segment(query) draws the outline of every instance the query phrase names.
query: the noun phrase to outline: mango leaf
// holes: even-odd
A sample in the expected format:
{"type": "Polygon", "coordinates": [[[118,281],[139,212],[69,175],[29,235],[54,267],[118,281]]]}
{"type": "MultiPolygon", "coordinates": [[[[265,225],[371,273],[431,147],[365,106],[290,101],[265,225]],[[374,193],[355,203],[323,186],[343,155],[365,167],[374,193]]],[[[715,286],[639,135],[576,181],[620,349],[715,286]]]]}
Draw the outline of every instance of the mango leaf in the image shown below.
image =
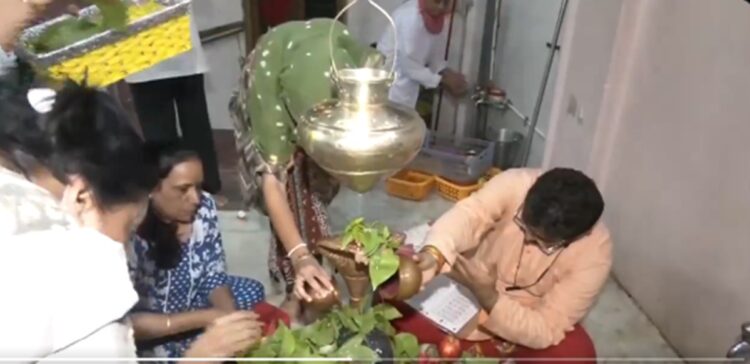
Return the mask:
{"type": "Polygon", "coordinates": [[[95,5],[100,11],[102,15],[102,26],[105,30],[108,29],[122,30],[126,28],[128,23],[128,6],[121,0],[86,0],[95,5]]]}
{"type": "Polygon", "coordinates": [[[413,334],[407,333],[399,333],[393,338],[395,355],[399,358],[416,358],[419,356],[420,352],[419,344],[417,338],[413,334]]]}
{"type": "Polygon", "coordinates": [[[369,275],[373,289],[375,289],[386,281],[398,271],[400,261],[398,256],[390,249],[381,249],[379,253],[372,256],[369,265],[369,275]]]}

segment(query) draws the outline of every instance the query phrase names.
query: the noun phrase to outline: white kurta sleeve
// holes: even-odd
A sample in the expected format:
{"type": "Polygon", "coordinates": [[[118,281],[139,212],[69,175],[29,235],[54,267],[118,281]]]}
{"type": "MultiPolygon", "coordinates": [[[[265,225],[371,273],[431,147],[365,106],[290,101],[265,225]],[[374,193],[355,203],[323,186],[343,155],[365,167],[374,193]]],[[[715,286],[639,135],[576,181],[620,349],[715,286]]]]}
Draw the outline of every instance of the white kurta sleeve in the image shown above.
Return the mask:
{"type": "MultiPolygon", "coordinates": [[[[434,46],[431,50],[428,61],[428,65],[431,71],[437,74],[441,73],[443,71],[448,67],[448,63],[445,56],[445,47],[441,46],[434,46]]],[[[440,41],[434,44],[444,45],[447,44],[447,33],[445,29],[444,29],[440,36],[440,41]]]]}
{"type": "Polygon", "coordinates": [[[398,49],[397,68],[405,76],[417,82],[427,88],[435,88],[440,85],[441,78],[440,74],[426,65],[419,62],[414,56],[421,53],[424,54],[424,49],[419,47],[429,47],[431,42],[427,42],[419,38],[420,33],[418,28],[420,19],[412,19],[409,17],[401,17],[396,19],[396,26],[398,30],[398,49]]]}

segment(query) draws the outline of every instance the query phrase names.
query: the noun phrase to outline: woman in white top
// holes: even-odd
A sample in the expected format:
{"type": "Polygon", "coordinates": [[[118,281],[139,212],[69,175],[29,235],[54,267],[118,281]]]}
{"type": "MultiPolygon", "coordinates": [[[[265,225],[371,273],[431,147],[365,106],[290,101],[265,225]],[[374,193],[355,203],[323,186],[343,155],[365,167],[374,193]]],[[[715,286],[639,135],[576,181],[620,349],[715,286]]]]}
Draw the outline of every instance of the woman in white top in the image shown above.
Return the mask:
{"type": "MultiPolygon", "coordinates": [[[[191,27],[192,50],[162,62],[146,70],[125,79],[129,85],[142,130],[147,141],[160,143],[173,142],[178,139],[178,123],[184,145],[199,154],[205,170],[204,189],[215,196],[221,189],[221,183],[204,87],[204,74],[209,70],[191,5],[190,13],[191,27]]],[[[226,198],[219,196],[215,197],[220,208],[226,203],[226,198]]]]}
{"type": "MultiPolygon", "coordinates": [[[[125,361],[135,361],[132,330],[125,316],[138,299],[128,272],[124,245],[143,216],[150,192],[158,181],[154,164],[146,160],[142,142],[124,113],[112,98],[102,92],[70,85],[52,98],[51,103],[36,105],[46,114],[38,116],[23,96],[4,87],[0,100],[0,206],[0,287],[8,295],[0,304],[0,321],[5,329],[0,332],[0,359],[15,358],[65,358],[121,358],[125,361]]],[[[258,340],[260,329],[256,315],[242,312],[219,319],[213,328],[196,341],[184,355],[194,357],[229,356],[258,340]]]]}
{"type": "MultiPolygon", "coordinates": [[[[416,106],[421,86],[427,89],[432,89],[442,86],[453,95],[457,97],[463,96],[467,90],[467,83],[463,75],[448,68],[444,57],[447,38],[448,28],[445,23],[451,8],[452,0],[409,0],[394,10],[393,17],[395,22],[398,45],[398,53],[396,68],[396,79],[391,88],[389,96],[390,100],[411,108],[416,106]]],[[[378,50],[386,56],[388,63],[392,64],[396,46],[394,42],[393,29],[389,26],[388,30],[384,33],[377,45],[378,50]]]]}

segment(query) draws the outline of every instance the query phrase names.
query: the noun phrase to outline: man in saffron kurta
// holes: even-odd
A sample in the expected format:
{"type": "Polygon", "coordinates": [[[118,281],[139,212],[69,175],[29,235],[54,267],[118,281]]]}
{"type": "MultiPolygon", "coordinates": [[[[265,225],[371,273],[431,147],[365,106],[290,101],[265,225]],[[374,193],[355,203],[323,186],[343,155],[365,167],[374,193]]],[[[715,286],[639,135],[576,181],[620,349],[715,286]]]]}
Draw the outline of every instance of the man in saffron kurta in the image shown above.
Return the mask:
{"type": "MultiPolygon", "coordinates": [[[[524,348],[509,355],[515,356],[525,351],[532,356],[561,355],[580,358],[582,352],[594,356],[593,345],[578,324],[588,311],[607,280],[612,264],[610,235],[600,220],[604,205],[602,198],[593,181],[578,171],[557,168],[546,173],[528,168],[503,172],[475,194],[459,203],[434,224],[427,238],[427,247],[418,255],[427,281],[438,272],[447,273],[472,291],[484,310],[459,336],[469,342],[512,342],[524,348]],[[566,344],[575,339],[579,347],[576,353],[564,353],[566,344]],[[582,351],[581,344],[589,348],[582,351]]],[[[426,333],[424,319],[414,312],[395,325],[402,330],[426,333]]]]}

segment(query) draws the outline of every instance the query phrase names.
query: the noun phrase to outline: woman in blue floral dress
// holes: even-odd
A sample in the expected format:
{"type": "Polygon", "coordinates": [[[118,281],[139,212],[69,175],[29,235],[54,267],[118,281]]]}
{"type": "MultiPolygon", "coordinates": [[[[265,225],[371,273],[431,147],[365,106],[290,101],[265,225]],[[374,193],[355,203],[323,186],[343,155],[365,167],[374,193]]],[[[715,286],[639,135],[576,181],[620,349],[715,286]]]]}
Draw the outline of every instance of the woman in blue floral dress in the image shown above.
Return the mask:
{"type": "Polygon", "coordinates": [[[132,242],[129,263],[134,284],[139,296],[139,302],[131,315],[140,357],[180,357],[199,332],[220,317],[235,310],[247,310],[264,300],[264,288],[260,282],[246,278],[226,275],[225,258],[218,223],[216,205],[211,196],[201,190],[203,171],[198,154],[181,149],[177,146],[165,146],[158,150],[161,182],[152,195],[148,214],[132,242]]]}

